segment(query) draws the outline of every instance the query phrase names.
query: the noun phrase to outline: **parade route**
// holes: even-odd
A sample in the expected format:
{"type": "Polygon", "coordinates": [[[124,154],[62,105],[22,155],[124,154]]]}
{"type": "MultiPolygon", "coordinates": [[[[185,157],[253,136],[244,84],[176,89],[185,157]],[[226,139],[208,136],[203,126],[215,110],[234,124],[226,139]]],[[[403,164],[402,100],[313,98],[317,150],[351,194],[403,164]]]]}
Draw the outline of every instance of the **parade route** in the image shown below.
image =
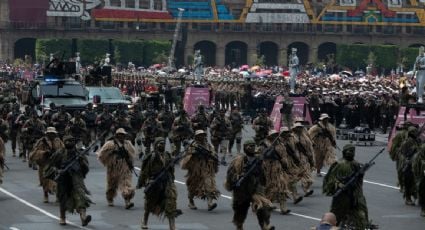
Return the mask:
{"type": "MultiPolygon", "coordinates": [[[[92,194],[93,205],[88,209],[88,214],[92,215],[93,221],[85,228],[80,226],[79,215],[67,214],[68,225],[63,227],[58,224],[59,207],[54,197],[50,195],[50,203],[43,203],[41,187],[38,186],[38,174],[19,159],[11,156],[10,143],[7,143],[6,161],[10,169],[5,171],[4,182],[0,188],[0,203],[2,208],[0,212],[0,230],[67,229],[140,229],[141,217],[143,213],[143,190],[136,190],[135,207],[130,210],[125,210],[123,200],[120,196],[116,198],[114,207],[108,207],[105,196],[106,171],[97,160],[95,155],[89,156],[90,170],[85,183],[92,194]]],[[[425,224],[425,219],[419,216],[420,211],[419,207],[406,206],[399,191],[397,186],[395,166],[385,151],[376,161],[375,165],[365,174],[364,192],[369,210],[369,218],[383,230],[404,229],[407,225],[412,230],[421,230],[425,224]]],[[[177,165],[175,175],[178,194],[178,207],[185,213],[176,219],[177,229],[184,230],[203,230],[234,229],[232,222],[231,193],[223,188],[227,167],[221,166],[216,178],[219,189],[222,194],[218,202],[218,206],[213,212],[208,212],[206,202],[201,200],[194,200],[199,210],[191,210],[187,207],[188,201],[184,173],[177,165]]],[[[315,177],[314,194],[306,198],[300,203],[294,206],[292,201],[288,199],[288,208],[292,210],[291,215],[281,216],[277,210],[272,213],[271,222],[278,229],[309,229],[317,224],[323,213],[329,210],[331,198],[324,196],[321,192],[322,177],[315,177]]],[[[356,159],[361,162],[367,162],[382,146],[363,147],[359,146],[357,150],[356,159]]],[[[149,229],[168,229],[168,222],[154,216],[149,218],[149,229]]],[[[246,230],[259,229],[255,215],[250,211],[244,226],[246,230]]],[[[244,131],[244,137],[254,135],[250,128],[244,131]]],[[[338,141],[340,149],[348,141],[338,141]]],[[[133,176],[133,186],[137,179],[133,176]]],[[[135,164],[140,167],[140,160],[135,164]]],[[[321,170],[324,174],[327,169],[321,170]]],[[[301,187],[297,191],[302,192],[301,187]]],[[[338,157],[342,156],[337,152],[338,157]]]]}

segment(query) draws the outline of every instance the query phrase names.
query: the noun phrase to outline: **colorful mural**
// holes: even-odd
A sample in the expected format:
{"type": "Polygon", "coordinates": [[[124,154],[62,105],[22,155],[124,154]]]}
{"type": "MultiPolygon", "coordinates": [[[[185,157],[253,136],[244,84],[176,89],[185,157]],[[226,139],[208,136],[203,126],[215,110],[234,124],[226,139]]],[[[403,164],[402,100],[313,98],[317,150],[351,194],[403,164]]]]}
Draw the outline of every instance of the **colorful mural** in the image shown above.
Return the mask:
{"type": "Polygon", "coordinates": [[[202,0],[195,2],[178,0],[162,0],[154,4],[154,0],[146,0],[145,8],[140,7],[141,1],[135,1],[130,4],[126,1],[122,0],[113,1],[109,0],[9,0],[10,12],[10,21],[15,22],[29,22],[33,23],[46,22],[47,17],[75,17],[83,20],[110,21],[171,22],[175,22],[179,8],[185,9],[182,18],[184,22],[209,22],[214,23],[218,22],[241,23],[282,23],[301,24],[310,23],[314,24],[349,25],[425,26],[425,15],[424,0],[331,0],[323,1],[321,8],[313,8],[311,0],[302,0],[289,2],[285,1],[278,1],[246,0],[243,8],[239,10],[239,15],[233,14],[232,8],[223,0],[202,0]]]}
{"type": "Polygon", "coordinates": [[[418,4],[416,0],[405,1],[399,0],[361,0],[357,1],[347,0],[333,0],[323,8],[319,15],[311,20],[312,23],[329,24],[372,25],[379,25],[383,26],[387,25],[394,26],[425,26],[425,12],[423,3],[418,4]]]}

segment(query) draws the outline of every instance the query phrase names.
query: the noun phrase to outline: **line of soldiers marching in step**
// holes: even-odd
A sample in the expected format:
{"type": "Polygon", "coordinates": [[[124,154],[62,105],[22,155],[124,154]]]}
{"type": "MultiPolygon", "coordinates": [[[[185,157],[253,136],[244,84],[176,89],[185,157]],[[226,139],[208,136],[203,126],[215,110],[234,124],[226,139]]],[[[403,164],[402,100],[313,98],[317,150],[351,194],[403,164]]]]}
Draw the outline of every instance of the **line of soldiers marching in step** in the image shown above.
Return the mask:
{"type": "MultiPolygon", "coordinates": [[[[12,110],[1,118],[0,163],[0,183],[5,165],[5,143],[10,138],[13,155],[19,157],[33,169],[38,171],[40,184],[43,188],[44,202],[49,202],[49,195],[55,194],[60,207],[60,225],[66,225],[65,212],[79,213],[83,227],[90,223],[92,217],[86,214],[86,209],[92,204],[84,180],[90,169],[86,155],[91,152],[96,152],[98,159],[107,169],[106,199],[109,206],[114,206],[114,200],[119,190],[124,199],[126,209],[132,208],[136,189],[144,188],[145,196],[144,213],[141,228],[148,229],[149,214],[168,217],[170,229],[175,229],[175,218],[183,213],[176,205],[177,191],[174,182],[174,167],[179,162],[182,169],[187,170],[188,208],[197,209],[194,198],[206,200],[209,212],[216,208],[220,192],[217,188],[215,178],[220,165],[228,165],[225,185],[225,189],[233,193],[232,207],[234,211],[233,222],[238,230],[242,229],[250,205],[256,214],[261,230],[274,229],[270,222],[270,212],[276,208],[283,216],[291,212],[286,206],[288,197],[296,204],[312,194],[313,173],[316,169],[317,176],[321,176],[321,169],[325,166],[331,166],[323,181],[323,193],[333,197],[331,211],[335,214],[342,229],[369,229],[374,227],[369,220],[365,197],[362,191],[362,180],[364,172],[355,174],[364,166],[354,159],[355,147],[349,144],[342,149],[343,158],[337,162],[335,152],[335,130],[327,114],[322,114],[317,123],[307,130],[299,119],[281,128],[279,132],[272,130],[272,122],[268,117],[266,110],[261,110],[252,123],[255,134],[255,139],[242,141],[244,122],[238,107],[233,107],[227,116],[224,108],[208,115],[201,105],[194,116],[190,117],[182,108],[175,114],[165,107],[156,112],[151,104],[144,109],[137,103],[129,113],[123,107],[112,111],[106,106],[98,114],[90,103],[84,112],[75,111],[72,117],[63,107],[58,108],[53,104],[41,117],[29,106],[21,113],[19,103],[11,105],[12,110]],[[141,171],[135,189],[131,183],[135,170],[134,165],[137,152],[142,160],[141,171]],[[173,150],[168,153],[165,149],[167,138],[171,144],[173,150]],[[296,188],[300,183],[303,191],[301,195],[296,188]],[[144,151],[135,149],[143,143],[144,151]],[[234,144],[236,147],[236,155],[232,156],[234,144]],[[210,131],[210,144],[207,138],[210,131]]],[[[398,134],[391,150],[391,156],[397,163],[400,185],[407,203],[412,206],[417,196],[423,215],[425,215],[425,145],[418,141],[418,131],[416,127],[406,125],[406,129],[398,134]]],[[[321,223],[329,227],[329,223],[321,223]]]]}

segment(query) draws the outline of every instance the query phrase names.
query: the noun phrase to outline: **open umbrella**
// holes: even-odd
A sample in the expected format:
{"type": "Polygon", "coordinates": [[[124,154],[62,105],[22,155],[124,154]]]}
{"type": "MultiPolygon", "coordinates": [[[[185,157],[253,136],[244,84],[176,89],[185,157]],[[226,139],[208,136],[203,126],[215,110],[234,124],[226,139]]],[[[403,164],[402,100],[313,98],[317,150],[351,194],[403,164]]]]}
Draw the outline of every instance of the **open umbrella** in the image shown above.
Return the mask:
{"type": "Polygon", "coordinates": [[[239,73],[241,71],[239,69],[235,68],[230,71],[234,73],[239,73]]]}
{"type": "Polygon", "coordinates": [[[240,67],[240,70],[245,70],[249,69],[249,65],[245,65],[247,64],[243,65],[240,67]]]}
{"type": "Polygon", "coordinates": [[[259,66],[253,66],[252,68],[251,66],[251,71],[256,71],[262,68],[259,66]]]}
{"type": "Polygon", "coordinates": [[[351,71],[344,70],[346,71],[342,71],[341,74],[347,75],[348,77],[352,77],[353,75],[351,71]]]}
{"type": "Polygon", "coordinates": [[[332,80],[339,80],[342,78],[337,74],[332,74],[329,78],[332,80]]]}
{"type": "Polygon", "coordinates": [[[286,77],[290,76],[290,72],[287,70],[283,72],[283,76],[287,76],[286,77]]]}

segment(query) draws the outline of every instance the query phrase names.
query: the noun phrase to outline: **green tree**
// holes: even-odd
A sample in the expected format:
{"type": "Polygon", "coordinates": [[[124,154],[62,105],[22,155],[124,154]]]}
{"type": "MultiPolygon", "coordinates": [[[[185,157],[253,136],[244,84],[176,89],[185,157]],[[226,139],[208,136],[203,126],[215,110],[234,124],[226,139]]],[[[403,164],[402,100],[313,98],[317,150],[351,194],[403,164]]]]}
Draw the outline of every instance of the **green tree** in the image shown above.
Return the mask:
{"type": "Polygon", "coordinates": [[[39,64],[40,63],[48,64],[50,56],[50,54],[55,54],[53,55],[61,59],[63,55],[63,58],[66,60],[73,56],[71,49],[72,44],[72,40],[70,39],[37,39],[36,41],[35,50],[36,60],[39,64]]]}
{"type": "Polygon", "coordinates": [[[419,52],[419,48],[414,48],[410,47],[408,48],[403,48],[399,50],[401,59],[402,58],[404,58],[404,67],[410,70],[412,69],[417,57],[419,52]]]}
{"type": "Polygon", "coordinates": [[[166,54],[164,51],[160,53],[155,56],[152,61],[155,63],[167,63],[168,61],[168,55],[166,55],[166,54]]]}
{"type": "Polygon", "coordinates": [[[168,56],[171,48],[171,42],[169,41],[163,41],[153,40],[151,41],[145,41],[144,43],[143,56],[143,63],[145,66],[149,66],[153,64],[157,64],[158,58],[156,60],[155,58],[162,53],[166,56],[168,56]]]}
{"type": "Polygon", "coordinates": [[[81,39],[83,40],[78,40],[77,44],[81,59],[82,64],[85,65],[92,63],[96,60],[102,60],[105,58],[105,54],[109,52],[109,41],[107,40],[93,39],[81,39]]]}
{"type": "Polygon", "coordinates": [[[126,65],[127,63],[131,61],[132,62],[136,65],[142,65],[143,61],[143,56],[144,42],[139,40],[113,40],[112,43],[114,47],[114,57],[116,62],[119,63],[126,65]]]}
{"type": "Polygon", "coordinates": [[[376,58],[376,64],[375,62],[376,67],[378,67],[385,70],[390,70],[396,67],[397,63],[398,52],[398,47],[393,45],[379,45],[375,46],[371,46],[371,50],[372,50],[376,58]]]}

